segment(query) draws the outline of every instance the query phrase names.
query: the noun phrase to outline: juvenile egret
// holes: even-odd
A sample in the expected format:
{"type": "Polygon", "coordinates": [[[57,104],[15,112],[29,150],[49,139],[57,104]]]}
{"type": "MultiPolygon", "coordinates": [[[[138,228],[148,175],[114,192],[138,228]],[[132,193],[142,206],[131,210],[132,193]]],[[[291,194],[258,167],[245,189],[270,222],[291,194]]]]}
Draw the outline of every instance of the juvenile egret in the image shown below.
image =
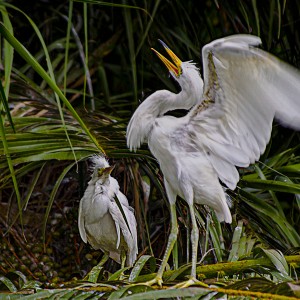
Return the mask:
{"type": "Polygon", "coordinates": [[[93,169],[92,177],[84,194],[80,202],[79,210],[78,225],[81,238],[85,243],[89,242],[94,249],[100,249],[106,254],[106,258],[110,257],[117,262],[122,264],[123,269],[126,260],[126,266],[132,266],[138,254],[136,220],[134,214],[133,208],[129,206],[127,198],[119,189],[119,185],[116,179],[110,176],[112,170],[105,158],[98,156],[92,157],[93,169]],[[123,211],[126,217],[127,224],[116,202],[115,197],[117,197],[121,205],[123,211]]]}
{"type": "Polygon", "coordinates": [[[137,109],[130,120],[127,130],[127,143],[130,150],[136,151],[143,142],[148,142],[149,149],[157,159],[164,176],[165,187],[170,205],[171,219],[171,230],[165,254],[156,277],[147,284],[162,283],[162,275],[177,237],[178,230],[175,203],[178,195],[186,201],[189,207],[192,225],[191,239],[192,245],[192,263],[191,276],[184,286],[192,285],[196,280],[196,271],[198,232],[194,210],[194,203],[208,205],[215,211],[219,220],[231,223],[231,214],[226,202],[225,194],[219,179],[229,188],[235,190],[240,175],[235,167],[246,167],[258,160],[270,138],[273,118],[294,129],[300,129],[300,72],[264,51],[255,47],[262,43],[260,38],[252,35],[235,35],[216,40],[204,46],[202,50],[203,68],[203,81],[197,67],[191,62],[183,62],[162,42],[173,63],[152,48],[166,66],[172,76],[181,85],[181,91],[177,94],[164,90],[153,92],[137,109]],[[185,117],[178,118],[164,114],[169,111],[182,108],[190,110],[185,117]]]}

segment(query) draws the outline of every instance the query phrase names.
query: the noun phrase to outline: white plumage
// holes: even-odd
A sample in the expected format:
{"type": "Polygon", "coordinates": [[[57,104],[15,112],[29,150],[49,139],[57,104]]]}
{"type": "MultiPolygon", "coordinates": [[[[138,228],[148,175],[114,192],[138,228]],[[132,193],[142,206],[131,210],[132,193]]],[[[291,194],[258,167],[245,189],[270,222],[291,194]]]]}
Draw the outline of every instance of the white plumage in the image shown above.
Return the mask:
{"type": "Polygon", "coordinates": [[[295,129],[300,129],[300,75],[299,71],[266,52],[255,47],[262,42],[259,37],[248,35],[236,35],[214,41],[204,46],[202,52],[204,81],[202,80],[198,70],[192,62],[181,62],[171,50],[162,42],[174,64],[153,49],[168,68],[171,74],[181,87],[181,91],[177,94],[164,90],[153,93],[136,110],[129,123],[127,130],[127,142],[130,149],[135,151],[146,140],[153,155],[157,158],[164,176],[165,185],[171,208],[172,228],[167,249],[160,269],[156,278],[148,284],[162,283],[161,277],[176,238],[177,226],[175,203],[177,195],[185,199],[189,206],[192,219],[192,283],[196,275],[196,266],[198,233],[193,204],[205,204],[214,209],[219,220],[231,223],[231,214],[226,202],[225,195],[219,179],[230,189],[234,190],[240,178],[236,166],[246,167],[258,160],[270,138],[273,119],[275,118],[285,125],[295,129]],[[186,116],[179,118],[163,115],[168,111],[181,108],[191,109],[186,116]]]}
{"type": "Polygon", "coordinates": [[[95,156],[91,159],[93,171],[92,177],[84,194],[80,202],[78,222],[79,231],[82,239],[85,243],[89,242],[94,249],[99,249],[108,254],[113,259],[119,263],[126,257],[126,266],[132,266],[138,254],[136,221],[133,208],[129,206],[127,198],[119,189],[119,185],[116,179],[110,176],[111,168],[105,158],[99,156],[95,156]],[[115,197],[117,197],[121,205],[127,220],[128,226],[116,202],[115,197]]]}

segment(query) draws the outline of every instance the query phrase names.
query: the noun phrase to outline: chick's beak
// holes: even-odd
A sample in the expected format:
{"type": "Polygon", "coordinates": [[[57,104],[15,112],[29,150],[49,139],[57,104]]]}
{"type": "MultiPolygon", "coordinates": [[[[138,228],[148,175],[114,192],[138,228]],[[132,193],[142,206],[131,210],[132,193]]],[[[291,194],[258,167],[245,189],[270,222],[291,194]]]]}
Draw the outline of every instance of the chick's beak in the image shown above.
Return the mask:
{"type": "Polygon", "coordinates": [[[105,168],[103,173],[106,174],[111,174],[111,173],[115,167],[115,165],[105,168]]]}
{"type": "Polygon", "coordinates": [[[115,166],[109,166],[111,167],[101,168],[98,170],[98,175],[99,179],[101,177],[106,177],[110,175],[115,166]]]}
{"type": "Polygon", "coordinates": [[[179,77],[180,76],[182,72],[181,67],[182,62],[174,53],[163,41],[159,40],[171,58],[173,62],[173,63],[166,58],[156,50],[153,48],[150,49],[153,50],[166,66],[170,72],[171,72],[177,77],[179,77]]]}

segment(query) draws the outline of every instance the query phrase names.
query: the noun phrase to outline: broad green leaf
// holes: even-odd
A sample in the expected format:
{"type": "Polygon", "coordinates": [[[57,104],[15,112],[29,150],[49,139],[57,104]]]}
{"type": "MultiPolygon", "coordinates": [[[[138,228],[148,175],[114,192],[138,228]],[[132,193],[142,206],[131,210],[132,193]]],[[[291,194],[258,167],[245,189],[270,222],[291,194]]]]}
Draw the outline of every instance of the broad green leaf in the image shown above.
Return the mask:
{"type": "Polygon", "coordinates": [[[16,292],[17,290],[16,286],[14,285],[12,281],[7,278],[3,276],[0,276],[0,282],[2,282],[7,288],[10,292],[16,292]]]}
{"type": "Polygon", "coordinates": [[[240,240],[242,235],[243,229],[243,221],[239,221],[238,224],[235,229],[234,232],[232,240],[232,244],[228,259],[228,261],[237,261],[239,258],[238,254],[239,252],[240,244],[240,240]]]}
{"type": "Polygon", "coordinates": [[[116,273],[111,274],[107,280],[108,281],[113,281],[120,280],[121,275],[122,276],[124,277],[124,272],[130,269],[130,267],[124,267],[126,268],[122,268],[115,272],[116,273]]]}
{"type": "Polygon", "coordinates": [[[287,240],[292,246],[296,247],[300,245],[300,237],[296,230],[285,220],[280,217],[278,211],[273,207],[263,200],[246,191],[241,189],[239,192],[241,196],[241,199],[260,214],[267,220],[263,224],[269,227],[265,234],[272,232],[272,234],[275,234],[287,239],[287,240]],[[279,228],[279,233],[278,231],[279,228]]]}
{"type": "Polygon", "coordinates": [[[34,280],[30,280],[26,282],[22,287],[22,289],[27,290],[25,289],[29,289],[40,290],[41,289],[42,283],[38,281],[34,280]]]}
{"type": "Polygon", "coordinates": [[[174,271],[170,277],[164,279],[167,281],[173,281],[177,279],[177,278],[181,276],[182,277],[183,280],[185,278],[180,275],[183,275],[182,274],[186,275],[187,271],[191,269],[191,264],[187,264],[182,266],[176,270],[174,270],[174,271]]]}
{"type": "Polygon", "coordinates": [[[143,295],[148,291],[152,291],[153,289],[152,287],[144,285],[130,285],[132,286],[127,286],[120,289],[116,291],[112,292],[108,298],[108,300],[118,300],[122,298],[123,299],[127,299],[126,295],[127,296],[131,296],[129,295],[135,294],[139,295],[140,298],[142,294],[143,295]]]}
{"type": "MultiPolygon", "coordinates": [[[[138,300],[142,299],[145,300],[152,299],[150,300],[159,299],[167,299],[176,298],[187,299],[190,297],[201,297],[210,293],[215,293],[211,291],[211,290],[199,287],[188,287],[190,288],[176,289],[157,290],[151,291],[147,291],[140,293],[134,294],[130,296],[125,297],[122,299],[131,300],[138,300]]],[[[117,298],[113,298],[111,299],[115,299],[117,298]]],[[[109,300],[111,300],[110,297],[109,300]]]]}
{"type": "Polygon", "coordinates": [[[104,270],[104,267],[101,265],[97,265],[93,267],[91,271],[87,274],[86,279],[88,281],[93,282],[91,283],[96,283],[100,275],[104,270]]]}
{"type": "Polygon", "coordinates": [[[265,254],[272,262],[278,271],[285,276],[286,276],[287,280],[291,280],[293,279],[288,276],[289,272],[289,267],[286,261],[284,256],[279,250],[271,249],[267,249],[261,248],[262,250],[265,254]]]}
{"type": "Polygon", "coordinates": [[[147,263],[151,264],[150,265],[150,272],[152,272],[155,270],[156,262],[155,258],[149,255],[142,255],[135,264],[130,274],[129,278],[129,282],[135,282],[137,278],[140,274],[141,272],[144,268],[147,263]]]}

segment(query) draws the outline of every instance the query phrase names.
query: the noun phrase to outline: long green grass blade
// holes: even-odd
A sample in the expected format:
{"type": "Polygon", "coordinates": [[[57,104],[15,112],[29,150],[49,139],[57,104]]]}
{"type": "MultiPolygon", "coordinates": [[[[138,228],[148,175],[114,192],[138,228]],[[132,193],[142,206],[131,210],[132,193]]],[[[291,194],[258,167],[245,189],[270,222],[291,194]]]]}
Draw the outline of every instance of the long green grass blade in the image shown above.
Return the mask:
{"type": "MultiPolygon", "coordinates": [[[[4,90],[5,93],[7,100],[8,98],[10,86],[10,80],[12,68],[13,59],[14,51],[13,47],[5,40],[4,43],[3,54],[4,52],[4,83],[5,81],[4,90]]],[[[9,32],[13,35],[13,30],[8,13],[5,7],[1,6],[0,10],[2,15],[4,25],[5,25],[9,32]]]]}
{"type": "MultiPolygon", "coordinates": [[[[56,85],[55,81],[55,77],[50,57],[45,43],[41,33],[37,26],[35,24],[29,16],[19,9],[12,5],[8,6],[20,12],[27,18],[31,25],[34,29],[41,43],[43,50],[45,54],[47,65],[50,76],[51,79],[54,85],[56,85]]],[[[65,123],[64,116],[59,98],[58,94],[54,91],[54,93],[56,100],[58,109],[62,123],[62,125],[65,131],[66,136],[71,148],[73,155],[76,160],[76,156],[72,147],[72,144],[69,137],[68,132],[67,132],[65,123]]]]}
{"type": "Polygon", "coordinates": [[[130,59],[131,67],[132,79],[133,83],[133,87],[134,101],[133,100],[134,105],[137,105],[138,101],[137,92],[137,80],[136,61],[136,56],[134,46],[134,41],[133,26],[132,22],[131,11],[125,7],[124,12],[125,20],[127,37],[128,41],[130,59]]]}
{"type": "Polygon", "coordinates": [[[256,0],[252,0],[252,5],[254,12],[256,24],[257,30],[257,35],[260,36],[260,20],[258,11],[257,2],[256,0]]]}
{"type": "Polygon", "coordinates": [[[65,58],[64,63],[64,70],[63,72],[64,76],[63,87],[63,91],[64,95],[66,95],[67,83],[67,73],[69,57],[69,56],[70,36],[72,23],[73,7],[73,1],[71,0],[69,1],[68,14],[68,20],[66,36],[65,58]]]}
{"type": "Polygon", "coordinates": [[[239,186],[245,187],[249,187],[257,189],[267,190],[271,190],[273,191],[291,193],[295,194],[299,194],[300,192],[300,184],[296,184],[284,182],[269,180],[251,179],[244,180],[246,179],[244,179],[239,182],[239,186]]]}
{"type": "MultiPolygon", "coordinates": [[[[20,217],[20,222],[22,226],[23,224],[22,211],[21,197],[17,180],[15,174],[15,172],[13,164],[11,159],[11,155],[7,139],[6,134],[4,123],[4,119],[2,119],[2,115],[0,112],[0,135],[3,147],[3,155],[5,156],[10,172],[13,183],[14,189],[16,194],[18,206],[20,217]]],[[[0,97],[5,96],[5,94],[4,93],[0,93],[0,97]]],[[[6,102],[6,99],[2,99],[2,102],[6,102]]]]}
{"type": "Polygon", "coordinates": [[[47,73],[35,59],[27,50],[7,29],[1,22],[0,25],[0,32],[3,36],[14,48],[22,57],[26,62],[30,64],[35,71],[45,80],[52,89],[56,93],[66,106],[72,115],[78,122],[82,128],[90,138],[91,140],[97,147],[102,153],[105,153],[103,149],[93,135],[92,135],[83,121],[79,116],[75,110],[56,84],[50,77],[47,73]]]}

